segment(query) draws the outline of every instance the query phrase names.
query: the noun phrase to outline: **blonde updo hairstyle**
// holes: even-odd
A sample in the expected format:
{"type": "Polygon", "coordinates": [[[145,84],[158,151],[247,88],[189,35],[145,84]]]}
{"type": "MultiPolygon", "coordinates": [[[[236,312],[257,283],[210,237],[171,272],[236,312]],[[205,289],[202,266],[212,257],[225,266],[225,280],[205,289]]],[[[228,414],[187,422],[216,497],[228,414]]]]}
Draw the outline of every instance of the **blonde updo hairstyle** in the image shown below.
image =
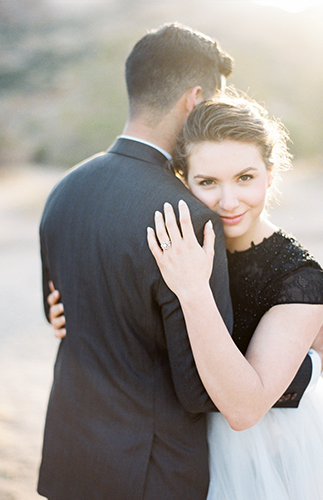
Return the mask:
{"type": "Polygon", "coordinates": [[[186,182],[189,167],[188,161],[193,147],[204,142],[220,142],[228,140],[253,144],[258,147],[262,158],[267,169],[272,172],[275,182],[280,176],[280,172],[291,168],[291,155],[287,144],[290,139],[287,130],[279,120],[270,118],[265,108],[253,100],[231,88],[227,90],[225,94],[222,93],[212,100],[199,104],[190,114],[182,132],[176,141],[171,169],[186,182]]]}

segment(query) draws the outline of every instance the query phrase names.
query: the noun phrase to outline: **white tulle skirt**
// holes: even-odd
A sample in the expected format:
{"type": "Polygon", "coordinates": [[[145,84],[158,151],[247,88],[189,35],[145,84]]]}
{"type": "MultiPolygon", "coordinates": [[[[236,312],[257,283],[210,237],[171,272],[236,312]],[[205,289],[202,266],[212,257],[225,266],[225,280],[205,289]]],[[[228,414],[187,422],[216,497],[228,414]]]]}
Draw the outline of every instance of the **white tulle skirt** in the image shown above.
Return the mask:
{"type": "Polygon", "coordinates": [[[210,484],[207,500],[323,500],[323,381],[321,377],[316,388],[309,393],[304,395],[298,409],[274,409],[269,411],[260,422],[251,428],[241,432],[233,431],[223,416],[216,413],[208,415],[208,432],[210,471],[210,484]]]}

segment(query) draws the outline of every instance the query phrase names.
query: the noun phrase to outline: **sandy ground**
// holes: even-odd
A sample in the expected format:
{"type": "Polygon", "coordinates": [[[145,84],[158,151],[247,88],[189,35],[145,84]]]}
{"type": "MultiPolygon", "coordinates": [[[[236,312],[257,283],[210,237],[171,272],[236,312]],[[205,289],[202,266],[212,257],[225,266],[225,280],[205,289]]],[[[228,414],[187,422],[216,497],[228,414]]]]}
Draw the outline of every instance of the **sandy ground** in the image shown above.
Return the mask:
{"type": "Polygon", "coordinates": [[[0,358],[0,500],[33,500],[40,497],[36,492],[37,470],[39,465],[44,418],[51,381],[53,364],[58,343],[43,316],[41,297],[41,280],[38,237],[38,224],[44,201],[55,181],[61,176],[60,172],[39,170],[25,167],[10,171],[0,171],[0,319],[0,339],[1,343],[0,358]]]}
{"type": "MultiPolygon", "coordinates": [[[[44,202],[51,188],[62,174],[58,171],[27,166],[0,170],[0,342],[0,500],[35,500],[41,497],[36,493],[37,473],[40,461],[42,437],[46,408],[51,382],[53,365],[58,344],[44,318],[42,310],[40,264],[38,238],[38,226],[44,202]]],[[[323,206],[322,201],[323,169],[315,166],[308,170],[297,168],[294,172],[286,174],[281,205],[273,210],[272,221],[297,236],[323,264],[323,235],[322,226],[323,206]]]]}

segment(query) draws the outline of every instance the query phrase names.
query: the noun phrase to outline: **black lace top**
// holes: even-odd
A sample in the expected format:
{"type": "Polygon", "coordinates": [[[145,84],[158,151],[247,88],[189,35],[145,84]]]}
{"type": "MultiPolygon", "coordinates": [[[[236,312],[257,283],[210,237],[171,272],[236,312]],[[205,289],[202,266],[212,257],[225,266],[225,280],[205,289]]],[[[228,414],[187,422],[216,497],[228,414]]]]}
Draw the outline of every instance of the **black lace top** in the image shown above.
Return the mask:
{"type": "Polygon", "coordinates": [[[317,261],[295,239],[279,230],[261,243],[241,252],[228,253],[228,260],[230,280],[230,287],[233,305],[234,319],[233,339],[241,351],[245,352],[254,331],[265,312],[275,305],[290,303],[300,303],[323,304],[323,272],[317,261]]]}

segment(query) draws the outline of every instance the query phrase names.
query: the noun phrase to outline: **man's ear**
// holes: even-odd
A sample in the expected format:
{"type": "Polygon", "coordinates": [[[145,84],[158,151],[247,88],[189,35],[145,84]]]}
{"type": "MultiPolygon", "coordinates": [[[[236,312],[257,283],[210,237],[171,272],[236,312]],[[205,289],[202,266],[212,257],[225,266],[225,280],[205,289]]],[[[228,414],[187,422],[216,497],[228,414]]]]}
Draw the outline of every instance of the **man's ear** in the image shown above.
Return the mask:
{"type": "Polygon", "coordinates": [[[196,86],[189,90],[186,94],[186,108],[188,113],[189,113],[194,109],[197,104],[201,103],[204,99],[202,93],[202,89],[200,86],[196,86]]]}

